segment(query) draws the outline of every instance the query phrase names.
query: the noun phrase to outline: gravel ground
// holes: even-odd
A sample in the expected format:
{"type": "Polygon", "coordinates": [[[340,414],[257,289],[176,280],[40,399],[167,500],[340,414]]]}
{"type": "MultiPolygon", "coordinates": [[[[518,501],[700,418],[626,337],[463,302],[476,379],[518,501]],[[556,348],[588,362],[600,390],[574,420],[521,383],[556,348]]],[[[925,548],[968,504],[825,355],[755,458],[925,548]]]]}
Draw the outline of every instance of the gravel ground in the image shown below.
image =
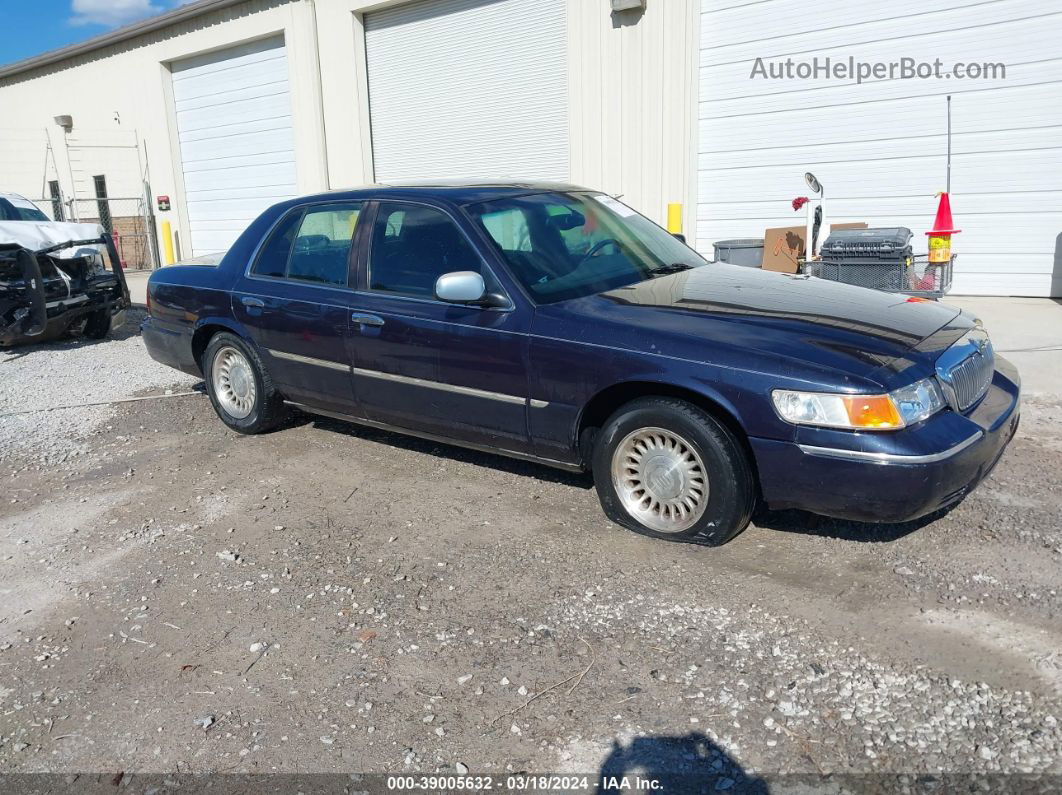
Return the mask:
{"type": "Polygon", "coordinates": [[[142,310],[133,309],[126,312],[126,321],[104,342],[80,339],[70,339],[42,345],[0,349],[0,464],[15,454],[33,453],[42,460],[53,463],[83,453],[87,448],[79,442],[85,434],[115,414],[112,406],[90,406],[75,411],[39,411],[52,407],[117,400],[162,387],[188,387],[197,381],[149,359],[139,336],[139,325],[143,317],[142,310]],[[81,352],[87,348],[92,349],[89,356],[81,352]]]}
{"type": "MultiPolygon", "coordinates": [[[[760,515],[752,528],[723,549],[659,542],[625,532],[602,517],[588,478],[322,420],[299,420],[274,434],[242,438],[221,426],[204,398],[194,395],[0,420],[5,488],[0,510],[0,772],[244,772],[631,772],[697,776],[673,791],[753,790],[786,775],[847,776],[851,791],[899,774],[917,777],[1000,775],[989,789],[1008,791],[1034,780],[1046,792],[1062,781],[1062,496],[1057,489],[1062,463],[1061,405],[1054,395],[1027,399],[1018,436],[991,478],[961,505],[931,522],[871,527],[793,513],[760,515]],[[81,455],[63,456],[75,439],[81,455]]],[[[0,395],[4,409],[187,389],[191,381],[148,362],[136,337],[90,345],[69,344],[2,355],[0,395]],[[45,372],[64,374],[40,388],[45,372]]]]}

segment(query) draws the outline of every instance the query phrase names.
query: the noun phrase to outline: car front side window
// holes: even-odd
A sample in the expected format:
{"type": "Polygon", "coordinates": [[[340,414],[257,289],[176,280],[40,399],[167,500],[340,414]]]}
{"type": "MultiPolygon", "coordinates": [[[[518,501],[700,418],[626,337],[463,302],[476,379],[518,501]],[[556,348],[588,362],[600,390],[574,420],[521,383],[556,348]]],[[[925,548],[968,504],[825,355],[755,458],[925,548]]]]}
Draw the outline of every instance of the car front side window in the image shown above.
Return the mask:
{"type": "Polygon", "coordinates": [[[429,206],[394,202],[382,202],[379,206],[372,235],[368,267],[368,289],[411,297],[432,299],[436,280],[444,274],[456,271],[473,271],[482,273],[489,289],[496,289],[491,276],[483,267],[480,257],[451,218],[441,210],[429,206]]]}

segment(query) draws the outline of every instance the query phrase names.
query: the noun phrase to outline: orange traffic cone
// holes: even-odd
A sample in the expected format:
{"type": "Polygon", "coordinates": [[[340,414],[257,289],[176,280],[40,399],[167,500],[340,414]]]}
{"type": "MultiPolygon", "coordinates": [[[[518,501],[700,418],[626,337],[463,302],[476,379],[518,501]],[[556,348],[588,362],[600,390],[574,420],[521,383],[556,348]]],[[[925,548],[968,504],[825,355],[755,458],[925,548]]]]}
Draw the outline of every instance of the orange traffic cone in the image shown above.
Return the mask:
{"type": "Polygon", "coordinates": [[[962,231],[955,229],[950,206],[949,194],[945,191],[937,194],[940,198],[937,212],[932,230],[925,233],[929,236],[928,245],[929,249],[928,260],[930,264],[941,264],[949,262],[951,258],[950,240],[952,235],[962,231]]]}

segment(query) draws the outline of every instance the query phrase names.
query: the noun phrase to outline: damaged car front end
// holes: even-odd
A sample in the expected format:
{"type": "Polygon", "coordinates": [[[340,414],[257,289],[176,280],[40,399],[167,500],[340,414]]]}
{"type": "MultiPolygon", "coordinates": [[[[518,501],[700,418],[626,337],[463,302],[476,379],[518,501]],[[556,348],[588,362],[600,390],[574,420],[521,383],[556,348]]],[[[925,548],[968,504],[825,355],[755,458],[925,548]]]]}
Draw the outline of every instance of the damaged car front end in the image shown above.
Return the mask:
{"type": "Polygon", "coordinates": [[[130,305],[129,290],[114,241],[105,231],[93,238],[82,238],[87,225],[69,224],[82,234],[39,247],[19,236],[0,236],[0,346],[55,339],[74,329],[88,337],[100,340],[123,321],[125,309],[130,305]],[[111,268],[105,266],[102,254],[105,250],[111,268]]]}

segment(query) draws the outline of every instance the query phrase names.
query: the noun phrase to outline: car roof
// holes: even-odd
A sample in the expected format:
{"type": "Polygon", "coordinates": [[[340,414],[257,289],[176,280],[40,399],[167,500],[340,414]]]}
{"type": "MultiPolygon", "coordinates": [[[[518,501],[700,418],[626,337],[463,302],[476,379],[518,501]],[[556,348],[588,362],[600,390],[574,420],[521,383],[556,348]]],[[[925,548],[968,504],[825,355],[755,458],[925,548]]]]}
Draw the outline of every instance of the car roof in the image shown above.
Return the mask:
{"type": "Polygon", "coordinates": [[[436,181],[410,181],[385,184],[381,183],[355,188],[341,189],[299,198],[296,202],[340,200],[351,199],[390,198],[394,199],[425,198],[440,199],[459,205],[468,204],[495,199],[545,192],[561,192],[586,191],[586,188],[566,183],[542,181],[527,181],[440,180],[436,181]]]}

